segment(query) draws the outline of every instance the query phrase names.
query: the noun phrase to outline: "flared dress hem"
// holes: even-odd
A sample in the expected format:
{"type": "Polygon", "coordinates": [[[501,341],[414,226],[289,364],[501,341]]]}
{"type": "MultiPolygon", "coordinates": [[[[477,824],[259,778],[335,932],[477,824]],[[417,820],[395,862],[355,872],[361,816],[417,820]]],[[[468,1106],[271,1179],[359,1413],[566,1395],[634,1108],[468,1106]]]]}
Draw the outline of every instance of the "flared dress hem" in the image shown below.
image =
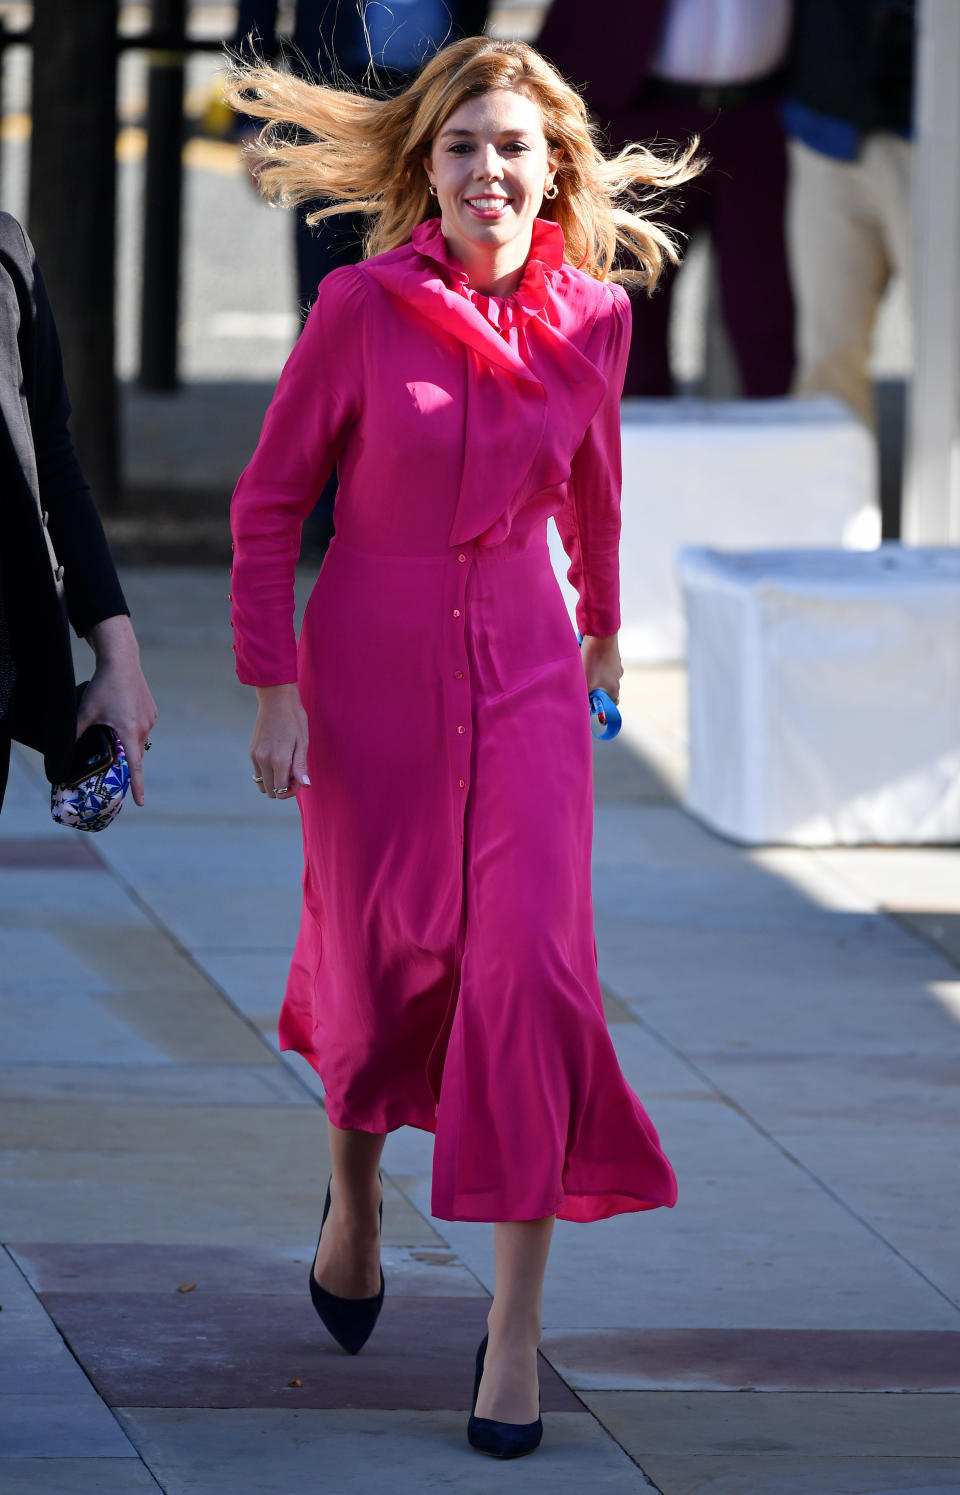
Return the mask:
{"type": "MultiPolygon", "coordinates": [[[[589,1223],[627,1213],[637,1213],[664,1207],[672,1208],[676,1201],[676,1193],[655,1199],[647,1199],[621,1191],[608,1190],[596,1193],[562,1194],[541,1207],[527,1206],[523,1213],[513,1213],[494,1203],[493,1193],[456,1193],[448,1202],[432,1199],[431,1216],[438,1219],[468,1223],[495,1223],[513,1220],[534,1220],[553,1216],[575,1223],[589,1223]],[[481,1201],[485,1199],[490,1201],[486,1206],[481,1201]]],[[[341,1109],[333,1110],[325,1097],[323,1104],[329,1119],[337,1129],[384,1135],[408,1126],[432,1134],[437,1133],[436,1115],[397,1107],[388,1108],[380,1117],[372,1120],[368,1114],[361,1118],[341,1109]]],[[[291,1045],[281,1045],[281,1052],[298,1052],[322,1080],[319,1066],[313,1055],[291,1045]]]]}

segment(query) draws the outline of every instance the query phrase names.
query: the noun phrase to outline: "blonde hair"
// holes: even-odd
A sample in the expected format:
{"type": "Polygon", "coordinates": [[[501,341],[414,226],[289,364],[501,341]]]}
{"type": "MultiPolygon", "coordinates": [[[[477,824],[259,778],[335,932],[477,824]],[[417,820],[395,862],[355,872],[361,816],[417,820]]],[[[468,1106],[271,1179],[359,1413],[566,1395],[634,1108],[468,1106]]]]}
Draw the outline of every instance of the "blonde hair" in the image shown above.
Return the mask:
{"type": "Polygon", "coordinates": [[[672,235],[641,211],[659,202],[662,193],[696,176],[705,162],[696,157],[697,139],[670,155],[659,155],[637,143],[606,157],[580,95],[529,44],[480,36],[459,40],[434,53],[411,84],[395,96],[373,97],[349,89],[311,82],[261,63],[234,65],[225,97],[235,110],[266,121],[257,139],[246,147],[264,196],[285,206],[321,200],[327,203],[307,217],[311,224],[341,212],[359,211],[372,219],[363,246],[368,257],[407,243],[415,226],[437,212],[423,164],[444,121],[467,100],[500,88],[522,93],[538,104],[549,153],[557,158],[556,198],[543,204],[540,215],[556,221],[564,231],[567,261],[601,280],[609,278],[653,288],[666,262],[680,258],[672,235]]]}

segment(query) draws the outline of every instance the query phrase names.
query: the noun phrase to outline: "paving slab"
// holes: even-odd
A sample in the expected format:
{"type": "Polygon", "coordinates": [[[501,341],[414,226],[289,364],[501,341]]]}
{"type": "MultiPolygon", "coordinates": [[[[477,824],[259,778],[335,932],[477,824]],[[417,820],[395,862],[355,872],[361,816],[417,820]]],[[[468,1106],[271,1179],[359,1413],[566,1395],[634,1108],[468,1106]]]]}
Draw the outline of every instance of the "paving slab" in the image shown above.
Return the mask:
{"type": "Polygon", "coordinates": [[[798,1455],[708,1456],[656,1455],[646,1465],[661,1495],[761,1495],[960,1495],[960,1461],[914,1456],[879,1459],[798,1457],[798,1455]]]}
{"type": "MultiPolygon", "coordinates": [[[[0,1028],[4,1034],[3,1059],[34,1062],[90,1062],[147,1063],[168,1060],[245,1064],[270,1063],[270,1052],[250,1024],[234,1011],[216,988],[201,978],[148,990],[135,987],[85,987],[79,976],[35,985],[28,977],[18,980],[8,969],[8,991],[0,993],[0,1028]]],[[[0,933],[5,955],[7,942],[0,933]]]]}
{"type": "Polygon", "coordinates": [[[815,852],[816,862],[863,893],[878,907],[901,911],[913,910],[927,914],[937,911],[958,913],[960,878],[960,849],[948,846],[936,847],[898,847],[828,848],[815,852]]]}
{"type": "Polygon", "coordinates": [[[65,1393],[0,1393],[0,1486],[6,1459],[90,1458],[128,1459],[133,1451],[124,1431],[90,1385],[84,1381],[84,1388],[76,1387],[65,1393]]]}
{"type": "Polygon", "coordinates": [[[144,1409],[119,1413],[133,1441],[169,1495],[289,1495],[292,1489],[318,1490],[326,1495],[369,1495],[385,1486],[399,1492],[453,1492],[457,1495],[511,1495],[543,1491],[555,1495],[582,1495],[585,1489],[619,1495],[651,1488],[643,1474],[591,1418],[580,1413],[551,1412],[544,1417],[544,1442],[533,1458],[504,1462],[487,1458],[470,1449],[465,1437],[466,1419],[464,1412],[304,1411],[184,1411],[144,1409]]]}
{"type": "MultiPolygon", "coordinates": [[[[235,1244],[268,1244],[310,1239],[328,1169],[326,1131],[322,1116],[310,1106],[171,1106],[142,1104],[83,1106],[66,1101],[30,1105],[0,1103],[0,1128],[9,1149],[3,1157],[4,1229],[9,1238],[66,1241],[190,1241],[235,1244]]],[[[424,1224],[425,1239],[435,1239],[424,1224]]]]}
{"type": "Polygon", "coordinates": [[[955,1332],[753,1329],[630,1330],[585,1331],[574,1335],[547,1334],[542,1351],[568,1384],[578,1390],[871,1391],[909,1392],[940,1391],[960,1392],[960,1328],[955,1332]]]}
{"type": "Polygon", "coordinates": [[[152,925],[117,928],[109,917],[85,918],[82,904],[75,900],[62,908],[60,919],[37,940],[34,926],[24,928],[4,926],[2,932],[5,961],[0,976],[0,990],[42,990],[48,985],[75,984],[88,989],[118,990],[143,992],[178,989],[200,992],[208,985],[189,956],[171,940],[169,934],[152,925]]]}
{"type": "Polygon", "coordinates": [[[150,827],[150,836],[117,840],[104,854],[110,866],[124,877],[132,877],[158,919],[190,950],[206,947],[259,950],[284,949],[289,955],[299,927],[302,843],[295,806],[278,807],[287,822],[258,826],[255,839],[245,824],[170,824],[156,820],[150,827]]]}
{"type": "Polygon", "coordinates": [[[140,1098],[151,1104],[161,1102],[172,1105],[315,1105],[311,1095],[286,1066],[279,1063],[253,1065],[233,1064],[70,1063],[53,1064],[35,1063],[0,1064],[0,1101],[28,1101],[37,1102],[71,1100],[108,1104],[125,1103],[140,1098]]]}
{"type": "MultiPolygon", "coordinates": [[[[621,1068],[629,1083],[642,1100],[653,1108],[659,1100],[669,1098],[701,1099],[704,1103],[727,1104],[721,1092],[684,1055],[668,1044],[646,1024],[642,1024],[626,1003],[621,1003],[629,1021],[608,1023],[621,1068]]],[[[610,996],[605,994],[605,1008],[610,1006],[610,996]]]]}
{"type": "Polygon", "coordinates": [[[104,871],[104,864],[89,841],[79,838],[55,840],[49,837],[15,836],[2,835],[0,839],[0,869],[34,870],[55,868],[60,869],[104,871]]]}
{"type": "Polygon", "coordinates": [[[812,934],[755,930],[662,926],[647,921],[640,906],[633,918],[610,918],[602,907],[597,908],[597,938],[601,978],[635,1015],[649,1023],[657,1033],[684,1052],[724,1048],[761,1051],[823,1052],[827,1034],[832,1052],[885,1053],[955,1050],[958,1024],[947,1003],[937,997],[935,987],[956,974],[940,955],[881,916],[865,917],[856,933],[812,934]]]}
{"type": "Polygon", "coordinates": [[[55,1396],[66,1399],[77,1393],[84,1397],[89,1389],[82,1371],[52,1324],[53,1340],[40,1326],[21,1328],[18,1332],[8,1333],[5,1326],[0,1341],[0,1403],[6,1395],[55,1396]]]}
{"type": "Polygon", "coordinates": [[[147,1064],[163,1057],[156,1047],[111,1012],[99,992],[83,991],[72,985],[68,988],[9,992],[0,997],[0,1025],[11,1038],[3,1043],[3,1059],[15,1062],[44,1063],[98,1061],[132,1064],[147,1064]]]}
{"type": "Polygon", "coordinates": [[[6,868],[0,870],[0,929],[28,929],[48,932],[56,927],[56,919],[63,916],[64,910],[80,912],[88,921],[119,929],[145,929],[151,927],[147,915],[131,898],[123,893],[106,871],[87,868],[45,868],[29,870],[6,868]]]}
{"type": "Polygon", "coordinates": [[[275,1033],[290,966],[290,951],[255,952],[249,951],[241,954],[228,950],[205,949],[196,953],[197,963],[224,993],[232,1005],[261,1030],[268,1028],[275,1033]]]}
{"type": "Polygon", "coordinates": [[[952,1211],[948,1201],[941,1206],[928,1207],[925,1200],[917,1211],[905,1212],[893,1206],[888,1209],[876,1204],[870,1214],[870,1222],[902,1255],[940,1291],[955,1310],[960,1311],[960,1275],[958,1271],[956,1229],[952,1211]]]}
{"type": "MultiPolygon", "coordinates": [[[[0,1128],[9,1148],[0,1160],[4,1192],[4,1230],[9,1239],[117,1243],[140,1241],[242,1245],[283,1245],[315,1239],[329,1167],[325,1124],[319,1108],[298,1106],[166,1106],[153,1104],[80,1106],[69,1102],[23,1105],[0,1102],[0,1128]]],[[[386,1180],[384,1238],[394,1245],[443,1245],[443,1239],[403,1197],[392,1190],[386,1180]]]]}
{"type": "Polygon", "coordinates": [[[727,1050],[690,1050],[689,1057],[701,1073],[710,1076],[727,1095],[769,1130],[787,1127],[794,1134],[808,1129],[822,1133],[826,1126],[908,1129],[915,1137],[926,1128],[956,1129],[960,1124],[960,1030],[953,1051],[891,1054],[838,1054],[830,1052],[755,1051],[747,1055],[727,1050]]]}
{"type": "Polygon", "coordinates": [[[128,1457],[118,1458],[60,1458],[42,1457],[21,1459],[5,1458],[0,1474],[4,1495],[146,1495],[157,1495],[161,1488],[131,1446],[128,1457]]]}
{"type": "Polygon", "coordinates": [[[273,1023],[263,1033],[264,1041],[276,1052],[277,1056],[295,1079],[316,1100],[322,1102],[325,1096],[325,1089],[322,1079],[304,1057],[293,1051],[279,1049],[279,1038],[273,1023]]]}
{"type": "Polygon", "coordinates": [[[230,1005],[215,987],[198,977],[193,983],[180,982],[165,991],[124,988],[101,995],[101,1002],[173,1059],[194,1062],[253,1064],[269,1062],[269,1053],[260,1036],[230,1005]]]}
{"type": "Polygon", "coordinates": [[[835,1460],[886,1457],[891,1459],[960,1458],[960,1399],[950,1394],[795,1393],[651,1392],[581,1392],[582,1400],[635,1458],[641,1457],[656,1483],[656,1458],[664,1455],[714,1457],[771,1454],[835,1460]]]}
{"type": "Polygon", "coordinates": [[[607,802],[595,806],[594,862],[597,867],[623,866],[627,868],[657,866],[665,869],[691,865],[710,871],[748,869],[744,875],[750,876],[749,864],[742,849],[710,832],[675,805],[624,805],[607,802]]]}
{"type": "MultiPolygon", "coordinates": [[[[419,1128],[403,1127],[389,1134],[385,1143],[383,1157],[384,1166],[399,1187],[406,1193],[427,1178],[431,1178],[434,1147],[434,1135],[419,1128]]],[[[447,1222],[438,1222],[438,1228],[445,1232],[447,1222]]]]}
{"type": "Polygon", "coordinates": [[[41,756],[16,744],[12,749],[0,831],[0,840],[27,838],[44,842],[52,846],[74,841],[83,841],[81,837],[64,836],[64,827],[56,824],[50,814],[50,787],[43,775],[41,756]]]}
{"type": "Polygon", "coordinates": [[[898,923],[915,934],[937,947],[955,967],[960,967],[960,912],[945,912],[941,910],[931,913],[912,911],[906,912],[898,910],[894,912],[898,923]]]}
{"type": "MultiPolygon", "coordinates": [[[[561,1221],[557,1224],[545,1283],[544,1324],[550,1330],[601,1328],[852,1328],[945,1330],[958,1328],[956,1307],[895,1250],[846,1208],[840,1198],[798,1166],[794,1158],[734,1109],[700,1097],[659,1098],[653,1103],[651,1113],[681,1183],[676,1209],[620,1216],[586,1226],[561,1221]]],[[[446,1239],[489,1291],[493,1285],[492,1230],[447,1220],[439,1225],[446,1239]]],[[[424,1176],[409,1186],[410,1196],[422,1211],[429,1211],[430,1180],[424,1176]]]]}
{"type": "Polygon", "coordinates": [[[75,1391],[83,1400],[89,1396],[89,1383],[65,1345],[59,1332],[45,1311],[16,1263],[6,1251],[0,1249],[0,1396],[16,1393],[26,1395],[52,1395],[68,1399],[75,1391]]]}
{"type": "Polygon", "coordinates": [[[637,1021],[636,1017],[622,1000],[612,990],[601,983],[601,992],[604,1014],[608,1027],[624,1023],[635,1024],[637,1021]]]}
{"type": "Polygon", "coordinates": [[[594,744],[594,790],[597,801],[615,800],[618,804],[671,802],[676,798],[676,787],[656,764],[639,756],[627,736],[623,735],[618,739],[594,744]]]}
{"type": "Polygon", "coordinates": [[[106,942],[99,935],[98,924],[67,920],[63,930],[58,925],[58,934],[75,957],[81,958],[96,970],[101,987],[146,993],[177,990],[192,994],[208,991],[209,985],[187,952],[177,945],[168,932],[155,926],[137,931],[136,935],[106,942]]]}
{"type": "Polygon", "coordinates": [[[606,918],[642,915],[644,922],[666,924],[682,930],[693,927],[854,935],[867,916],[859,912],[846,912],[819,907],[802,898],[794,889],[760,869],[741,860],[713,866],[694,862],[684,866],[653,859],[648,862],[613,863],[594,861],[593,882],[595,900],[606,918]]]}
{"type": "MultiPolygon", "coordinates": [[[[290,955],[298,933],[300,913],[300,871],[299,866],[283,885],[258,888],[255,869],[249,871],[249,886],[233,886],[228,894],[205,880],[183,879],[176,884],[144,886],[143,891],[154,913],[178,940],[192,951],[229,946],[238,952],[275,952],[290,955]]],[[[294,845],[300,845],[295,836],[290,837],[294,845]]]]}
{"type": "Polygon", "coordinates": [[[852,1126],[826,1131],[795,1131],[785,1127],[780,1134],[781,1143],[810,1168],[875,1230],[932,1282],[956,1312],[960,1312],[960,1258],[956,1249],[956,1206],[951,1190],[944,1188],[944,1180],[957,1176],[958,1144],[955,1126],[940,1131],[932,1126],[898,1130],[894,1127],[877,1128],[873,1136],[852,1126]]]}
{"type": "MultiPolygon", "coordinates": [[[[256,1408],[294,1407],[441,1410],[469,1410],[473,1386],[473,1363],[476,1347],[486,1331],[486,1298],[402,1297],[388,1290],[374,1336],[359,1356],[347,1356],[328,1335],[314,1313],[304,1282],[300,1296],[166,1291],[162,1293],[91,1292],[44,1293],[42,1301],[100,1395],[109,1406],[256,1408]]],[[[541,1397],[544,1410],[582,1411],[577,1400],[546,1362],[541,1363],[541,1397]]]]}
{"type": "MultiPolygon", "coordinates": [[[[315,1253],[315,1244],[249,1247],[199,1245],[181,1246],[141,1244],[55,1244],[46,1243],[13,1243],[7,1248],[34,1292],[174,1293],[185,1283],[194,1283],[196,1293],[288,1295],[306,1299],[308,1270],[315,1253]]],[[[405,1246],[385,1244],[380,1255],[390,1294],[400,1297],[489,1297],[451,1251],[440,1245],[405,1246]]],[[[389,1234],[396,1205],[390,1196],[385,1214],[389,1234]]],[[[51,1333],[59,1340],[57,1332],[50,1323],[51,1333]]]]}
{"type": "Polygon", "coordinates": [[[215,829],[205,821],[192,830],[180,823],[173,825],[154,819],[148,836],[129,834],[104,847],[103,854],[110,868],[123,876],[134,877],[138,888],[146,892],[151,903],[158,890],[174,890],[185,883],[206,886],[204,903],[212,905],[221,899],[228,900],[235,890],[257,885],[264,891],[279,887],[299,893],[303,866],[299,815],[292,804],[273,807],[284,820],[257,825],[255,840],[245,825],[219,821],[215,829]]]}
{"type": "MultiPolygon", "coordinates": [[[[18,918],[5,918],[0,909],[0,939],[2,943],[3,959],[0,969],[0,996],[20,996],[27,991],[38,993],[46,991],[58,997],[64,988],[99,989],[107,986],[94,964],[85,960],[83,955],[72,948],[69,939],[63,935],[62,921],[40,933],[35,923],[24,927],[18,918]]],[[[15,1031],[12,1020],[5,1023],[5,1033],[13,1040],[15,1031]]],[[[124,937],[128,930],[115,930],[115,937],[124,937]]],[[[98,933],[103,925],[98,921],[98,933]]]]}

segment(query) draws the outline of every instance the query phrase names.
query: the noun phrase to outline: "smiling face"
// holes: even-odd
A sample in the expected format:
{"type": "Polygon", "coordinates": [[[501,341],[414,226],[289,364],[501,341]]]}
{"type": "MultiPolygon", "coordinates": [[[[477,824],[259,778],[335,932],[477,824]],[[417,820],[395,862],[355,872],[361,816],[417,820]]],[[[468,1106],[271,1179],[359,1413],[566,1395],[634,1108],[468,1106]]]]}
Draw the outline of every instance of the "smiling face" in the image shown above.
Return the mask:
{"type": "Polygon", "coordinates": [[[537,103],[523,94],[504,89],[492,91],[467,100],[449,116],[439,130],[424,165],[440,205],[443,234],[469,274],[473,264],[494,264],[499,271],[523,265],[529,251],[533,222],[542,204],[544,189],[552,183],[556,161],[550,156],[537,103]]]}

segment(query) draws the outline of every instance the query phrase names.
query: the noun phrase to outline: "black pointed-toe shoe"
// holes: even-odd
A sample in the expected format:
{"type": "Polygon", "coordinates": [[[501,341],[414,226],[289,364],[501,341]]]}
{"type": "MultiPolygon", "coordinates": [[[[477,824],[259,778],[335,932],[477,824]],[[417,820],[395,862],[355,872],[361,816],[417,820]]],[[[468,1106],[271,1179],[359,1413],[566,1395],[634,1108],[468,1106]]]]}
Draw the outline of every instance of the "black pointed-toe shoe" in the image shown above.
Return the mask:
{"type": "MultiPolygon", "coordinates": [[[[356,1299],[340,1297],[325,1290],[317,1281],[314,1274],[315,1255],[310,1265],[309,1286],[313,1306],[324,1325],[335,1340],[348,1354],[357,1354],[371,1335],[382,1307],[385,1290],[383,1273],[381,1268],[379,1293],[371,1297],[356,1299]]],[[[321,1224],[320,1237],[331,1206],[330,1186],[328,1182],[321,1224]]],[[[380,1203],[380,1219],[382,1228],[382,1202],[380,1203]]]]}
{"type": "Polygon", "coordinates": [[[520,1457],[533,1452],[540,1444],[543,1432],[541,1417],[528,1424],[512,1424],[491,1419],[479,1418],[474,1415],[483,1373],[488,1336],[484,1337],[477,1351],[475,1383],[472,1407],[467,1430],[468,1441],[474,1449],[496,1458],[505,1459],[520,1457]]]}

